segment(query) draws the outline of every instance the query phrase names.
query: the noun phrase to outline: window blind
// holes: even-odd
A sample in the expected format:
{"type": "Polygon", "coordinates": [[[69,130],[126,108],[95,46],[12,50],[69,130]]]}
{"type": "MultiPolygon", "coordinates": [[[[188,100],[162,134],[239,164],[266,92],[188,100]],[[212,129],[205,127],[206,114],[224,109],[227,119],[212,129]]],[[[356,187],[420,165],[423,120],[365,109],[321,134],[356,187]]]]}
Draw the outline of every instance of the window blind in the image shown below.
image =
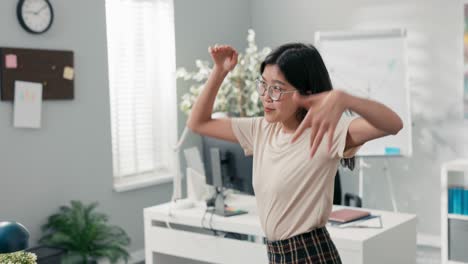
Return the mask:
{"type": "Polygon", "coordinates": [[[112,147],[114,176],[119,178],[143,175],[161,175],[171,173],[176,173],[175,168],[176,163],[175,156],[171,148],[175,143],[177,132],[177,108],[175,84],[175,48],[173,0],[106,0],[106,12],[109,76],[112,134],[112,147]]]}

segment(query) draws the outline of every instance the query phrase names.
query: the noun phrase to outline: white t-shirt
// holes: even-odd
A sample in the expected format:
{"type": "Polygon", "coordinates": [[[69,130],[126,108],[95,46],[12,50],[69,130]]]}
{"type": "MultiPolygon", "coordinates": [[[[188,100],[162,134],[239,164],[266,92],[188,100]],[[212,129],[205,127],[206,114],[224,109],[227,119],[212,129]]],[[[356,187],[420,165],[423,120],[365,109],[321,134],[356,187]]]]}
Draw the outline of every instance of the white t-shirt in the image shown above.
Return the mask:
{"type": "Polygon", "coordinates": [[[305,130],[301,136],[294,144],[290,144],[293,134],[283,132],[281,123],[268,123],[263,117],[247,118],[231,118],[232,128],[235,135],[247,155],[253,155],[253,186],[257,203],[257,208],[262,227],[268,240],[272,241],[286,239],[299,234],[307,232],[315,228],[325,226],[332,209],[334,189],[334,177],[338,169],[339,161],[342,157],[352,157],[359,148],[348,149],[344,154],[347,133],[349,125],[354,118],[343,116],[337,124],[330,154],[328,153],[328,137],[326,133],[314,157],[310,160],[310,128],[305,130]]]}

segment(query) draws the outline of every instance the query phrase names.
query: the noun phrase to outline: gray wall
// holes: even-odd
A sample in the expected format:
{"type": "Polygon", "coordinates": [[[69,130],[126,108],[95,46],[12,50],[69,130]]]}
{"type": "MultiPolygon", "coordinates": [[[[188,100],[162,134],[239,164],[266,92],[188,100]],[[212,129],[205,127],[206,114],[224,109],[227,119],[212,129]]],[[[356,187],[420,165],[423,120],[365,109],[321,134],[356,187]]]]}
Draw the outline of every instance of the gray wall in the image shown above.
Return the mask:
{"type": "MultiPolygon", "coordinates": [[[[461,118],[462,114],[462,9],[459,1],[430,0],[399,0],[319,1],[299,0],[286,2],[278,0],[253,0],[252,13],[263,15],[253,16],[252,24],[258,35],[259,46],[266,45],[273,47],[289,41],[303,41],[313,43],[315,31],[332,30],[346,30],[356,28],[375,28],[404,27],[408,29],[408,48],[411,102],[413,126],[413,156],[409,158],[388,159],[391,176],[393,180],[398,208],[402,212],[416,213],[419,219],[418,232],[436,236],[440,234],[440,168],[441,162],[462,156],[464,148],[468,145],[462,134],[467,131],[461,118]]],[[[387,181],[383,174],[384,160],[377,158],[370,158],[365,160],[373,167],[364,171],[364,206],[374,208],[392,210],[387,181]]],[[[358,192],[358,171],[342,176],[344,192],[358,192]]]]}
{"type": "MultiPolygon", "coordinates": [[[[132,238],[131,251],[144,248],[142,209],[146,207],[168,201],[172,192],[172,183],[121,193],[114,192],[112,188],[112,169],[107,60],[104,1],[88,0],[51,0],[55,13],[55,21],[51,29],[43,35],[37,36],[30,35],[21,29],[16,18],[16,1],[0,1],[0,46],[73,50],[75,55],[75,99],[71,101],[47,101],[43,103],[42,128],[38,130],[18,129],[12,127],[13,106],[11,102],[0,102],[0,220],[12,220],[22,222],[31,232],[30,244],[34,246],[40,235],[40,225],[44,223],[47,216],[55,212],[60,205],[67,204],[72,198],[86,202],[98,201],[100,205],[99,209],[110,216],[110,222],[124,228],[132,238]]],[[[237,47],[242,47],[244,37],[250,24],[250,15],[245,12],[249,7],[249,1],[207,1],[175,0],[177,56],[177,66],[193,65],[195,58],[208,58],[207,49],[208,45],[217,42],[233,43],[237,47]],[[212,14],[213,6],[226,14],[222,16],[212,14]]],[[[185,119],[181,117],[180,124],[184,123],[185,119]]],[[[197,141],[195,137],[190,141],[197,141]]]]}

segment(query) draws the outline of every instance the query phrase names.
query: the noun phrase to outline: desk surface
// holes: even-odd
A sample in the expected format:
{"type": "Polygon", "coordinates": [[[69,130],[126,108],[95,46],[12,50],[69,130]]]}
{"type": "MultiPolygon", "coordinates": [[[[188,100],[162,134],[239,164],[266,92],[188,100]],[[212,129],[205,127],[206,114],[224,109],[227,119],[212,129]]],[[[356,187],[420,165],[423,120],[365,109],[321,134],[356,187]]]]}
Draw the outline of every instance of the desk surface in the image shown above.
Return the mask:
{"type": "MultiPolygon", "coordinates": [[[[244,195],[230,195],[226,200],[226,204],[232,207],[239,209],[247,210],[248,214],[229,217],[223,217],[207,213],[204,218],[202,224],[202,219],[205,213],[205,207],[202,205],[187,209],[170,209],[170,203],[167,203],[151,207],[145,208],[144,213],[145,218],[155,221],[168,221],[172,224],[178,224],[196,227],[211,227],[216,230],[260,236],[264,236],[256,210],[255,197],[244,195]],[[169,210],[171,215],[169,217],[169,210]]],[[[406,222],[415,220],[416,216],[412,214],[399,213],[363,208],[362,210],[370,211],[373,215],[381,215],[383,228],[357,228],[359,227],[338,228],[331,226],[326,226],[332,238],[336,238],[355,241],[364,241],[372,238],[406,222]]],[[[333,206],[333,210],[342,208],[345,206],[333,206]]]]}

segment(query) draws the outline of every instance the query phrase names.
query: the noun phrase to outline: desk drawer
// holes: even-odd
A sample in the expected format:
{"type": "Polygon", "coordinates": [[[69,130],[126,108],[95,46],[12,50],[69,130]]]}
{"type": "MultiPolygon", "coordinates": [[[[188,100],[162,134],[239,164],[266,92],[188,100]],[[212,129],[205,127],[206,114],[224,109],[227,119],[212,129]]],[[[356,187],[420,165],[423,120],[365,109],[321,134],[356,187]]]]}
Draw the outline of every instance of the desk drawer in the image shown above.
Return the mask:
{"type": "Polygon", "coordinates": [[[267,255],[266,246],[262,244],[252,242],[226,238],[186,231],[165,228],[165,227],[152,226],[148,231],[150,239],[146,240],[146,247],[150,248],[154,252],[160,253],[214,263],[230,263],[234,264],[243,263],[268,263],[268,259],[267,255]]]}

